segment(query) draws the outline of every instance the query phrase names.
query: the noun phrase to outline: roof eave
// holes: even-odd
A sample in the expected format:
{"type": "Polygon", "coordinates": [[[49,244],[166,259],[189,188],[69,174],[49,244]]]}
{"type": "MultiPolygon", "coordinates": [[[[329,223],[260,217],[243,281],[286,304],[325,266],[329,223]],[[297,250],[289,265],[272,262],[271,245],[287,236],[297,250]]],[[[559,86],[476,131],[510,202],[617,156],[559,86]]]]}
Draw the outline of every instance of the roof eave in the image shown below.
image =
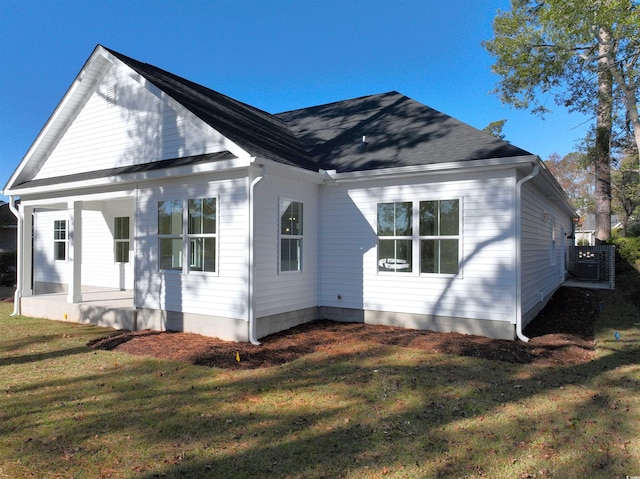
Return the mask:
{"type": "Polygon", "coordinates": [[[536,155],[522,155],[524,156],[472,160],[437,163],[400,167],[358,171],[338,173],[333,170],[324,171],[325,178],[330,182],[336,183],[366,181],[374,179],[387,179],[421,175],[427,173],[431,174],[438,173],[446,173],[468,169],[472,169],[483,168],[483,170],[492,169],[503,169],[506,167],[515,167],[533,163],[540,160],[536,155]]]}
{"type": "Polygon", "coordinates": [[[178,177],[187,177],[206,173],[227,172],[246,168],[250,166],[255,158],[246,156],[245,157],[209,163],[166,168],[162,169],[97,178],[87,180],[73,181],[49,185],[29,187],[28,183],[24,186],[4,190],[3,195],[21,197],[32,195],[47,194],[61,194],[70,193],[89,188],[121,186],[125,187],[132,184],[178,177]]]}

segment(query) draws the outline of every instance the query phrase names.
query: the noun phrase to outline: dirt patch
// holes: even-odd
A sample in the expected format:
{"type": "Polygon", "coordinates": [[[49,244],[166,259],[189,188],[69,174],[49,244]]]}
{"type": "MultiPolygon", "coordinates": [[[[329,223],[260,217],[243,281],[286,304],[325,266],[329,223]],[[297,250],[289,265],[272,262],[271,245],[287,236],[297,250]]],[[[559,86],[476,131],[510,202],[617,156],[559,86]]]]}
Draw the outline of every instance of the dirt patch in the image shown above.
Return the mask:
{"type": "Polygon", "coordinates": [[[113,350],[134,354],[183,361],[194,364],[229,369],[249,369],[269,367],[286,363],[304,355],[317,351],[344,350],[344,346],[361,342],[414,348],[446,354],[469,356],[520,364],[570,365],[587,362],[594,358],[594,324],[598,313],[599,291],[574,288],[560,288],[546,306],[524,332],[531,338],[529,342],[501,340],[455,333],[439,333],[394,327],[335,322],[326,320],[315,321],[262,338],[260,346],[226,341],[189,333],[148,331],[126,332],[91,342],[89,346],[96,349],[113,350]]]}

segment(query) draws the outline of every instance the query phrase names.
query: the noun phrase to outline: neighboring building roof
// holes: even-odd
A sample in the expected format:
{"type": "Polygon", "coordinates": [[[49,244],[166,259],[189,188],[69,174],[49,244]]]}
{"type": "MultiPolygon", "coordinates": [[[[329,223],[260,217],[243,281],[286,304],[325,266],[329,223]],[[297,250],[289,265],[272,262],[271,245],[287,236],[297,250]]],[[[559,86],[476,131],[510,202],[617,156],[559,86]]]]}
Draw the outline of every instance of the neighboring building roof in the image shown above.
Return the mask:
{"type": "MultiPolygon", "coordinates": [[[[584,216],[584,220],[580,226],[575,231],[596,231],[596,221],[595,214],[589,213],[584,216]]],[[[618,215],[611,215],[611,226],[613,227],[619,223],[619,219],[618,215]]]]}

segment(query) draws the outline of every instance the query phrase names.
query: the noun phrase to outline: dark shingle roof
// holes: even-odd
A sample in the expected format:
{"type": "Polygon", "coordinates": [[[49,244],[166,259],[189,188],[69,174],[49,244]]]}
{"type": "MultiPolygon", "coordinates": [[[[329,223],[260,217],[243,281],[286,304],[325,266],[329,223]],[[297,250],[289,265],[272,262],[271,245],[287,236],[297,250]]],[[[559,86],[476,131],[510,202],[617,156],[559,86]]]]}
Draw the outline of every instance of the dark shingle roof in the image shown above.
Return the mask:
{"type": "Polygon", "coordinates": [[[340,172],[484,159],[526,155],[530,153],[396,92],[380,94],[282,113],[277,116],[286,122],[288,127],[301,138],[315,163],[325,169],[335,169],[340,172]]]}
{"type": "Polygon", "coordinates": [[[283,163],[309,169],[314,169],[301,142],[296,138],[280,119],[268,113],[236,100],[149,64],[143,63],[114,51],[107,49],[110,53],[129,66],[173,99],[177,101],[217,131],[234,142],[254,156],[260,156],[283,163]]]}
{"type": "Polygon", "coordinates": [[[252,154],[286,164],[311,170],[332,169],[343,172],[416,165],[530,155],[530,153],[396,92],[391,92],[352,99],[273,115],[153,66],[133,59],[112,50],[107,50],[125,63],[216,130],[252,154]]]}

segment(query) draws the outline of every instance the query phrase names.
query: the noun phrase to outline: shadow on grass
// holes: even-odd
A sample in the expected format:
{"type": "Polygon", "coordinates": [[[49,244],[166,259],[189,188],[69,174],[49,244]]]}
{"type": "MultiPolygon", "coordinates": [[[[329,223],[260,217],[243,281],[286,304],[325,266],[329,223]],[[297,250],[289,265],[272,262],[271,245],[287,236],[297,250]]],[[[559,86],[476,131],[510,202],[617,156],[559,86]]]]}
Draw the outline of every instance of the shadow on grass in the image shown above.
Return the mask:
{"type": "MultiPolygon", "coordinates": [[[[137,359],[120,366],[105,358],[103,370],[94,368],[75,378],[47,378],[14,387],[4,395],[0,430],[7,439],[5,458],[28,465],[31,469],[71,475],[82,470],[93,477],[107,476],[151,478],[250,477],[306,478],[339,477],[467,477],[472,475],[494,477],[622,477],[640,470],[637,442],[640,384],[638,368],[640,341],[632,340],[638,315],[609,318],[606,328],[596,322],[596,335],[612,326],[628,335],[624,342],[601,339],[597,359],[578,365],[548,367],[491,362],[482,359],[436,354],[372,342],[353,343],[330,351],[319,351],[278,367],[233,372],[212,368],[197,368],[174,362],[137,359]]],[[[623,286],[605,299],[605,313],[625,295],[623,286]]]]}

